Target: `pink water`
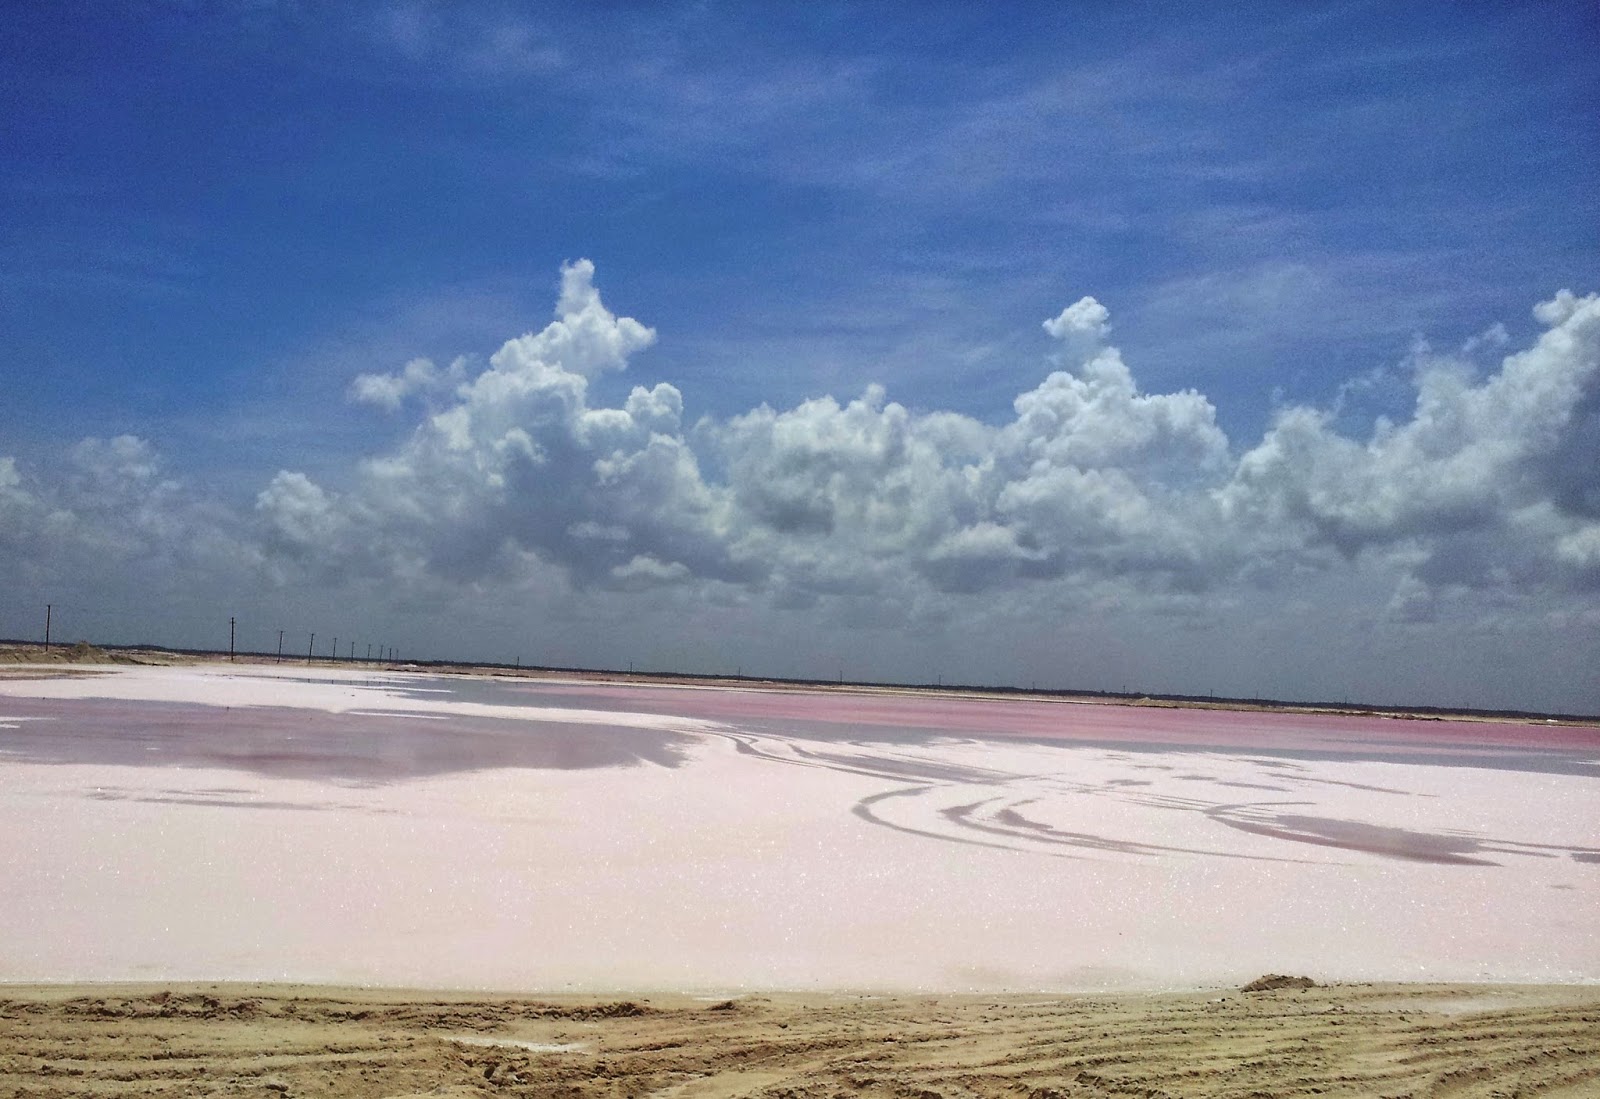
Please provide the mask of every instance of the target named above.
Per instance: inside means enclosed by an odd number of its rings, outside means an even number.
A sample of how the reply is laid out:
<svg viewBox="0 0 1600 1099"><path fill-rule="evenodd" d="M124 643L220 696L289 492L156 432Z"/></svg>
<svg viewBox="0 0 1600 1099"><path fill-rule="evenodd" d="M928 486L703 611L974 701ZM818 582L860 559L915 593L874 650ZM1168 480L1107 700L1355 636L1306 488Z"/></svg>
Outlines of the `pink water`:
<svg viewBox="0 0 1600 1099"><path fill-rule="evenodd" d="M0 681L0 980L266 978L502 988L810 988L1063 989L1227 984L1272 969L1331 979L1600 980L1600 739L1594 731L1547 726L1112 707L1064 703L328 675L202 668L136 671L92 680Z"/></svg>

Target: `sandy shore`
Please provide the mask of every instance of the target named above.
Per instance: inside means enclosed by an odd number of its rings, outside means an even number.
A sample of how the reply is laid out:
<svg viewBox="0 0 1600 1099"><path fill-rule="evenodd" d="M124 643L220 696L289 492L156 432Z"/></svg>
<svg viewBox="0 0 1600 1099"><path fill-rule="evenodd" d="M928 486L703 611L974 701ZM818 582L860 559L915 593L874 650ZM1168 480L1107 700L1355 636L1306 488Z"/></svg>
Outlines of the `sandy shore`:
<svg viewBox="0 0 1600 1099"><path fill-rule="evenodd" d="M1185 1096L1593 1096L1600 1087L1600 988L1368 985L1271 992L1059 997L881 997L772 994L717 1001L676 998L491 997L276 986L0 987L0 1094L37 1097L96 1096L675 1096Z"/></svg>

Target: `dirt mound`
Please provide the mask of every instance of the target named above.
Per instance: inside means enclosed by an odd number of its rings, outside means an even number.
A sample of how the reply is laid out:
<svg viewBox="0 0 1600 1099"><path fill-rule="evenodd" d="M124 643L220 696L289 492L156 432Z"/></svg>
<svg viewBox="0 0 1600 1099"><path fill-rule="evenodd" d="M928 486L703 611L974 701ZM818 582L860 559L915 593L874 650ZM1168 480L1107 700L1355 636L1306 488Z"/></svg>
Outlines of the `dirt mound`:
<svg viewBox="0 0 1600 1099"><path fill-rule="evenodd" d="M646 1005L629 1000L627 1001L605 1002L588 1007L572 1010L567 1016L579 1020L624 1018L632 1018L652 1014L656 1010Z"/></svg>
<svg viewBox="0 0 1600 1099"><path fill-rule="evenodd" d="M62 1002L60 1009L64 1015L101 1019L194 1018L201 1019L252 1018L263 1010L260 1001L255 999L224 1000L212 995L197 993L177 995L169 990L164 990L145 997L79 997Z"/></svg>
<svg viewBox="0 0 1600 1099"><path fill-rule="evenodd" d="M54 644L47 649L43 645L15 644L0 645L0 664L138 664L147 662L133 655L120 652L111 652L86 641L81 640L70 645Z"/></svg>
<svg viewBox="0 0 1600 1099"><path fill-rule="evenodd" d="M1277 974L1268 974L1256 979L1243 987L1241 991L1246 993L1272 991L1287 989L1302 990L1318 987L1316 982L1308 977Z"/></svg>

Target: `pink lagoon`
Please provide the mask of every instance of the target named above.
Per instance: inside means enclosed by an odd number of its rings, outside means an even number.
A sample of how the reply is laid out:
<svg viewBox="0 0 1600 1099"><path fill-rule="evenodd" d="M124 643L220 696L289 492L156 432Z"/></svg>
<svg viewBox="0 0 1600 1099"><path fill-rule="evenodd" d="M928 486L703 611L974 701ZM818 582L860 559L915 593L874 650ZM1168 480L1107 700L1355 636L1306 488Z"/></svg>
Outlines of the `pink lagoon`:
<svg viewBox="0 0 1600 1099"><path fill-rule="evenodd" d="M222 665L0 678L0 981L264 980L493 989L801 989L1047 991L1204 987L1276 970L1331 980L1591 982L1600 970L1600 729L1563 725L1164 708L890 692L760 690Z"/></svg>

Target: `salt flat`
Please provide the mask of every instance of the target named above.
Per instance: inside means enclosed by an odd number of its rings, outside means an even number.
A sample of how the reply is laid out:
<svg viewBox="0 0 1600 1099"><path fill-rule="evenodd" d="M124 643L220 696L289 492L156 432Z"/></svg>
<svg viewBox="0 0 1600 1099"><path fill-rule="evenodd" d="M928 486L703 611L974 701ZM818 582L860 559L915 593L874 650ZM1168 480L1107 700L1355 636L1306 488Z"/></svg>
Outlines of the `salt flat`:
<svg viewBox="0 0 1600 1099"><path fill-rule="evenodd" d="M700 690L223 665L109 670L104 675L0 680L0 978L7 981L244 980L495 989L750 989L1015 990L1150 989L1229 984L1270 969L1344 980L1564 982L1600 980L1600 733L1587 729L827 693Z"/></svg>

